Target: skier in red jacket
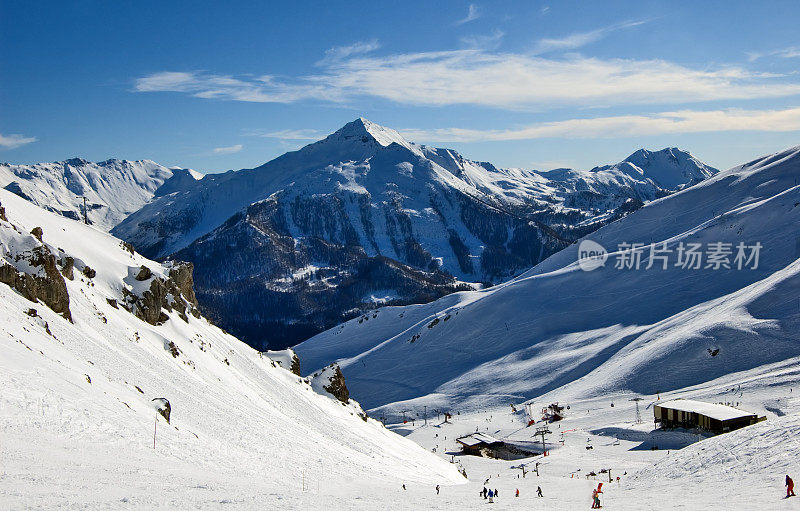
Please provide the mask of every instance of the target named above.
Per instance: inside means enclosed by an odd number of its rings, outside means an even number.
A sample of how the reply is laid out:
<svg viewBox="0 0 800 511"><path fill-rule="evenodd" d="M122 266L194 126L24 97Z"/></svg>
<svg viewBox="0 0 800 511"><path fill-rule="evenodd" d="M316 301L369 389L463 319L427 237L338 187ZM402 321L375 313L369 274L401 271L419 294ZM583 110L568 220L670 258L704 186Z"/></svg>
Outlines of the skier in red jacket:
<svg viewBox="0 0 800 511"><path fill-rule="evenodd" d="M787 493L786 498L790 497L791 496L795 496L795 494L793 490L794 484L792 478L788 476L790 475L786 475L785 485L787 489Z"/></svg>

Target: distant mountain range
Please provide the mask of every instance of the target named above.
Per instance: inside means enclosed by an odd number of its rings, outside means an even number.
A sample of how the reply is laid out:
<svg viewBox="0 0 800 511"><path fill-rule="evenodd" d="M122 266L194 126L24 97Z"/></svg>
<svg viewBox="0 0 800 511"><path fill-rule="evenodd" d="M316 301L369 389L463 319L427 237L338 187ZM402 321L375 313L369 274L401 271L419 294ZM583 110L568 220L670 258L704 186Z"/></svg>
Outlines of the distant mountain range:
<svg viewBox="0 0 800 511"><path fill-rule="evenodd" d="M146 257L191 261L195 267L195 283L201 310L220 325L259 349L278 349L298 342L334 325L383 304L425 303L453 292L503 282L568 246L571 242L657 199L702 181L718 172L685 152L674 148L655 152L639 150L621 163L585 171L566 169L543 171L501 169L487 163L468 160L454 151L409 143L398 132L358 118L324 139L281 156L257 168L207 175L200 180L187 171L178 173L149 162L118 162L113 165L91 164L116 176L127 165L148 163L150 180L121 179L122 184L149 182L149 187L138 186L138 203L120 209L120 215L134 211L111 229L114 235L129 242ZM71 205L79 193L58 187L50 193ZM74 173L76 165L64 162L53 170ZM32 196L20 183L21 196Z"/></svg>
<svg viewBox="0 0 800 511"><path fill-rule="evenodd" d="M167 168L149 160L130 161L112 159L95 164L79 158L73 158L65 161L32 165L19 165L0 163L0 186L46 209L73 219L84 219L84 198L85 196L88 221L107 232L129 215L142 207L154 197L187 187L185 182L199 179L202 175L189 169Z"/></svg>

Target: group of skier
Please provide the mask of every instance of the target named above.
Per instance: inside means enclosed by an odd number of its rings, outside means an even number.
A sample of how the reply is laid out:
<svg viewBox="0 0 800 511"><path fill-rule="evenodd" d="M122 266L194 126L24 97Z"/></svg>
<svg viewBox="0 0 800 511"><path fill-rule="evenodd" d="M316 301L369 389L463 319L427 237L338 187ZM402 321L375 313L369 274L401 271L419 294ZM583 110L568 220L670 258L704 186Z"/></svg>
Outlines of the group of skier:
<svg viewBox="0 0 800 511"><path fill-rule="evenodd" d="M493 489L488 489L484 486L483 490L478 493L486 500L488 499L489 504L490 503L494 503L494 498L498 497L499 495L498 491L497 489L491 490Z"/></svg>

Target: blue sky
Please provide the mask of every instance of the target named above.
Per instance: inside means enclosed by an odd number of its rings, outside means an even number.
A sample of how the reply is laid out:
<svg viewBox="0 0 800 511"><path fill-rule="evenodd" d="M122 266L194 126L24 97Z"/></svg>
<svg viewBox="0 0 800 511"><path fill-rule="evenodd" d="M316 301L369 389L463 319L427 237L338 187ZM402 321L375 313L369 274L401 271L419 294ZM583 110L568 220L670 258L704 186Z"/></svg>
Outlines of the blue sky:
<svg viewBox="0 0 800 511"><path fill-rule="evenodd" d="M109 158L145 159L210 172L253 167L323 136L359 116L399 130L412 141L456 149L469 158L507 166L545 169L560 166L586 167L619 161L638 148L682 147L720 169L800 143L800 2L667 1L595 2L576 1L394 2L200 2L36 2L4 0L0 6L0 161L31 163L78 156L97 161Z"/></svg>

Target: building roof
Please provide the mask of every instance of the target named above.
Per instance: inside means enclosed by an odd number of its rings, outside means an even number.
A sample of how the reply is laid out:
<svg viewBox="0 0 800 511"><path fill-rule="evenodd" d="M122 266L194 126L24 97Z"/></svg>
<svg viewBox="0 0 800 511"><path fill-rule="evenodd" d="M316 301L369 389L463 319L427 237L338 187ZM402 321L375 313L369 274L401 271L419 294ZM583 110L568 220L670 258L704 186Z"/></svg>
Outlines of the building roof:
<svg viewBox="0 0 800 511"><path fill-rule="evenodd" d="M729 406L686 399L676 399L655 404L656 406L687 412L694 412L711 418L716 420L725 421L740 418L755 416L756 414L737 409Z"/></svg>
<svg viewBox="0 0 800 511"><path fill-rule="evenodd" d="M497 443L501 443L501 441L497 439L488 435L480 433L474 433L457 439L457 441L469 447L481 444L481 443L489 445Z"/></svg>

